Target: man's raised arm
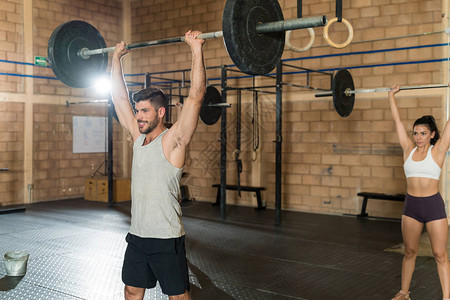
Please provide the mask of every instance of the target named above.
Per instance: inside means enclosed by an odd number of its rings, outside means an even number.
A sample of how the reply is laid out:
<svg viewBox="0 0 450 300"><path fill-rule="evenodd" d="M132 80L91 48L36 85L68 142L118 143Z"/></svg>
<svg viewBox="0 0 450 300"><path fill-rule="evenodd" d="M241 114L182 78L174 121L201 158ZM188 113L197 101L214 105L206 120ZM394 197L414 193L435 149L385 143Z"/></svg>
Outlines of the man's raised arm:
<svg viewBox="0 0 450 300"><path fill-rule="evenodd" d="M184 102L182 110L176 126L174 129L174 136L177 141L178 146L186 146L190 141L194 133L198 123L200 111L205 93L206 89L206 73L203 54L203 48L204 40L195 38L201 33L197 31L188 31L185 36L186 43L190 45L192 56L192 64L190 78L191 84L188 96Z"/></svg>
<svg viewBox="0 0 450 300"><path fill-rule="evenodd" d="M204 40L195 38L201 33L197 31L188 31L185 35L185 42L191 47L192 59L192 65L190 77L191 83L189 94L184 103L178 120L170 129L167 135L167 147L164 147L164 152L170 163L179 168L184 167L186 148L190 141L195 131L198 123L200 111L205 93L206 89L206 73L203 54L203 46Z"/></svg>
<svg viewBox="0 0 450 300"><path fill-rule="evenodd" d="M112 62L111 75L111 88L112 98L119 121L124 128L131 134L134 141L139 134L139 133L135 117L130 104L128 91L123 74L122 65L121 60L123 56L130 52L130 51L125 48L127 43L122 42L116 45L116 48L113 54Z"/></svg>

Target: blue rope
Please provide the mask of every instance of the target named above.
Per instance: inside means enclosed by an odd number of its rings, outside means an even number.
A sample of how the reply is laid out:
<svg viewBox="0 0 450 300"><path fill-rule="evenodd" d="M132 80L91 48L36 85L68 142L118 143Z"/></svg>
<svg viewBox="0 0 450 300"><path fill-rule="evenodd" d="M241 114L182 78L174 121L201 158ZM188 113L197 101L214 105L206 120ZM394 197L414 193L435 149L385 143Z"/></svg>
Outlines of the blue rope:
<svg viewBox="0 0 450 300"><path fill-rule="evenodd" d="M285 59L282 62L295 61L313 59L325 58L334 57L338 57L354 55L358 55L378 53L386 52L399 51L416 49L431 48L436 47L449 46L445 43L440 43L438 44L433 44L416 46L396 48L382 49L380 50L362 51L343 53L332 54L315 56L304 57ZM137 74L128 74L124 76L143 76L147 73L139 73ZM349 67L346 69L359 68L363 68L367 66L360 66L358 67ZM335 69L326 69L329 70L337 70L341 68ZM383 65L371 65L374 66L385 66ZM235 65L228 65L231 67L235 67ZM440 61L444 61L448 58L440 60ZM275 75L272 73L269 75ZM401 64L406 64L404 63L398 63ZM370 65L366 67L371 67ZM243 76L239 78L244 78ZM414 63L416 62L411 62Z"/></svg>
<svg viewBox="0 0 450 300"><path fill-rule="evenodd" d="M28 75L12 73L0 73L0 75L11 76L21 77L34 78L49 79L54 80L58 80L58 78L54 77L41 76L35 75Z"/></svg>
<svg viewBox="0 0 450 300"><path fill-rule="evenodd" d="M448 46L446 43L441 43L437 44L433 44L407 47L384 49L379 50L363 51L344 53L314 56L286 59L282 62L294 61L323 58L336 57L355 55L360 55L387 52L408 50L426 48ZM443 58L441 59L425 60L379 64L346 67L346 69L357 69L379 67L402 65L417 64L447 61L450 58ZM34 78L57 80L59 78L54 77L31 75L27 75L12 73L0 73L0 75ZM0 62L34 66L36 65L29 63L5 60L0 60ZM124 76L130 77L141 76L145 76L147 73L137 73L135 74L124 74ZM303 74L309 71L296 71L294 72L284 72L284 74ZM337 68L320 69L317 71L335 71L341 69L342 67ZM247 76L241 76L229 77L230 79L243 78L249 78L253 76L249 75ZM209 81L220 80L220 78L210 78ZM231 67L235 67L235 65L227 65ZM269 75L275 75L275 73L270 73ZM44 68L50 68L48 65Z"/></svg>
<svg viewBox="0 0 450 300"><path fill-rule="evenodd" d="M369 54L386 52L399 51L417 49L428 48L446 46L448 45L446 43L443 43L439 44L433 44L417 46L406 47L396 48L384 49L378 50L362 51L343 53L324 55L295 58L294 58L282 60L285 61L295 61L300 60L315 59L320 58L337 57L353 55Z"/></svg>

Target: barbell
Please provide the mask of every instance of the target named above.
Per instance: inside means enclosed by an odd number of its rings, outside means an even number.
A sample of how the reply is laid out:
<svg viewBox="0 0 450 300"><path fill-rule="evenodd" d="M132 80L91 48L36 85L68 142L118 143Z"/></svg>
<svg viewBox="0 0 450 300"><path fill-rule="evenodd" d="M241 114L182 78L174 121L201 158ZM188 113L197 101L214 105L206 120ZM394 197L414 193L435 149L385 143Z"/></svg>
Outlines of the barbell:
<svg viewBox="0 0 450 300"><path fill-rule="evenodd" d="M66 100L66 107L69 107L70 105L83 104L102 103L106 103L110 100L104 99L106 100L96 100L86 101L68 102L70 101ZM224 108L229 108L231 107L231 103L221 103L213 104L210 103L202 105L205 107ZM167 106L171 107L175 107L178 105L174 104L170 104ZM184 103L180 103L181 108L183 104Z"/></svg>
<svg viewBox="0 0 450 300"><path fill-rule="evenodd" d="M285 31L322 26L327 25L327 19L325 15L322 16L284 20L282 10L277 0L228 0L223 11L222 31L201 34L199 38L208 39L222 37L228 53L234 63L242 72L252 75L265 75L275 68L280 61L284 50L285 42ZM48 61L55 75L68 86L80 88L89 87L97 76L105 73L108 63L107 53L114 51L115 47L106 48L104 39L95 27L84 21L74 20L59 25L53 32L48 43ZM128 49L142 48L157 45L175 43L184 41L184 37L175 37L127 45Z"/></svg>
<svg viewBox="0 0 450 300"><path fill-rule="evenodd" d="M349 116L353 109L356 94L382 92L387 92L391 89L386 87L381 88L365 89L355 89L353 79L351 73L346 69L339 69L333 77L331 90L323 92L316 93L314 97L324 97L333 96L333 103L336 110L340 116L345 117ZM439 84L431 84L429 85L403 86L399 88L402 90L427 89L436 88L447 88L449 85Z"/></svg>

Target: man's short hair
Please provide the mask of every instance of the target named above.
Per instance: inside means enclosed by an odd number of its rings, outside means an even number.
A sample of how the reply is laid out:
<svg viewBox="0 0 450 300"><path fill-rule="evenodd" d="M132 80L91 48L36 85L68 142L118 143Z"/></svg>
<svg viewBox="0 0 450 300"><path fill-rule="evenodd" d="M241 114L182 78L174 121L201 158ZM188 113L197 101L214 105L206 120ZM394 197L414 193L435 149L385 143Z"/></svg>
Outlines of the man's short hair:
<svg viewBox="0 0 450 300"><path fill-rule="evenodd" d="M162 107L166 108L165 109L166 114L168 110L168 101L166 95L163 93L161 89L153 88L148 88L140 90L132 95L132 99L134 103L137 103L141 101L149 101L157 112L160 107Z"/></svg>

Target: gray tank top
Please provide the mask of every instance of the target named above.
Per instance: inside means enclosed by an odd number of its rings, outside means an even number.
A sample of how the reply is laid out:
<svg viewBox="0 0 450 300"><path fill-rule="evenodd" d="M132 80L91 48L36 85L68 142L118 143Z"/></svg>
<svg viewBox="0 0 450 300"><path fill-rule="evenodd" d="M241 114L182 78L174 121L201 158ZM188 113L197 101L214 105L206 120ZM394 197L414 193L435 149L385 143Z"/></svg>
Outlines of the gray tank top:
<svg viewBox="0 0 450 300"><path fill-rule="evenodd" d="M185 233L181 218L182 214L178 199L180 187L180 181L183 168L177 168L168 161L163 152L162 143L162 138L167 131L166 130L150 143L144 146L145 135L140 135L136 140L133 146L133 154L131 188L132 197L131 218L131 224L130 233L143 238L176 238L184 235Z"/></svg>

